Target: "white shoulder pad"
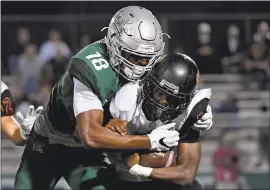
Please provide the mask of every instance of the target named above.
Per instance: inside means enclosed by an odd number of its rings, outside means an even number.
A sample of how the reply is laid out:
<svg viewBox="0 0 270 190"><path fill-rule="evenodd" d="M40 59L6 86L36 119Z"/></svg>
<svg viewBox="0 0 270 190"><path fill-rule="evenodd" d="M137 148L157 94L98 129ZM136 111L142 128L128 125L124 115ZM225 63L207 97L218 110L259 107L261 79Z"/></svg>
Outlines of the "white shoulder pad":
<svg viewBox="0 0 270 190"><path fill-rule="evenodd" d="M1 93L4 92L7 88L8 90L8 87L5 83L1 81Z"/></svg>
<svg viewBox="0 0 270 190"><path fill-rule="evenodd" d="M138 91L139 87L138 83L129 83L125 85L116 93L115 98L115 105L119 110L124 111L128 111L137 103Z"/></svg>
<svg viewBox="0 0 270 190"><path fill-rule="evenodd" d="M124 86L116 93L115 97L111 100L110 107L110 111L111 115L115 118L119 118L119 119L127 121L131 121L136 111L137 105L137 101L138 91L139 85L136 83L129 83Z"/></svg>
<svg viewBox="0 0 270 190"><path fill-rule="evenodd" d="M197 103L201 101L201 100L206 98L210 100L212 92L212 89L210 88L206 88L208 89L204 89L198 90L196 91L194 96L191 101L188 107L187 108L187 115L189 115L192 110Z"/></svg>

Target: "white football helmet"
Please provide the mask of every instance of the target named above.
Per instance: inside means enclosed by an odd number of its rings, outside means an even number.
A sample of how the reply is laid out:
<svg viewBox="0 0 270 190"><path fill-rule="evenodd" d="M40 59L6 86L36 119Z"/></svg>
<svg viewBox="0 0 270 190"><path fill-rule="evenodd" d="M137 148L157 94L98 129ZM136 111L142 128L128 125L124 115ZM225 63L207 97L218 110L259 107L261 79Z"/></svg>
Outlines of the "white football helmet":
<svg viewBox="0 0 270 190"><path fill-rule="evenodd" d="M106 35L105 40L107 47L111 65L115 70L117 72L125 78L130 81L136 81L143 78L144 74L148 71L153 67L157 60L163 52L165 44L163 41L163 35L161 27L158 21L154 15L148 10L142 7L136 6L128 6L118 11L112 18L108 28L107 37Z"/></svg>

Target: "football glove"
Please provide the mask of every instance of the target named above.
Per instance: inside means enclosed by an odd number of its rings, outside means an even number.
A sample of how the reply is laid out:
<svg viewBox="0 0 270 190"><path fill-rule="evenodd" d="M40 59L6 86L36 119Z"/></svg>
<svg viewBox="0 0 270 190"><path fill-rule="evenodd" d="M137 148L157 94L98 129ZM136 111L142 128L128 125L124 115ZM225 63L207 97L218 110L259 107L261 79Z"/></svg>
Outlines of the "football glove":
<svg viewBox="0 0 270 190"><path fill-rule="evenodd" d="M149 134L148 135L149 138L151 143L151 147L150 150L162 151L166 151L170 149L170 148L178 145L179 137L179 133L172 129L175 127L175 123L170 123L159 127L155 129Z"/></svg>
<svg viewBox="0 0 270 190"><path fill-rule="evenodd" d="M36 119L39 115L43 109L43 106L40 106L35 110L33 105L30 105L27 114L25 118L24 117L21 112L17 112L15 117L18 122L20 126L20 134L23 139L26 140L28 139L33 126Z"/></svg>

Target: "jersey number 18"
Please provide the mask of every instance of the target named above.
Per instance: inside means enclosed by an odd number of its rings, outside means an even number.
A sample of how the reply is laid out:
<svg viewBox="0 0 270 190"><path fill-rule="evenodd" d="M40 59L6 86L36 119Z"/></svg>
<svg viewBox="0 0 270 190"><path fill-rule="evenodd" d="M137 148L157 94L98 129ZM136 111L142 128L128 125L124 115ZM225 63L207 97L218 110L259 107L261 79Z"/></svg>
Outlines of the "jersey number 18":
<svg viewBox="0 0 270 190"><path fill-rule="evenodd" d="M91 54L87 56L86 55L86 59L91 60L89 59L93 60L91 61L93 66L94 66L95 69L99 71L100 70L105 69L109 67L109 64L106 59L102 58L100 53L98 52L94 53L96 54Z"/></svg>

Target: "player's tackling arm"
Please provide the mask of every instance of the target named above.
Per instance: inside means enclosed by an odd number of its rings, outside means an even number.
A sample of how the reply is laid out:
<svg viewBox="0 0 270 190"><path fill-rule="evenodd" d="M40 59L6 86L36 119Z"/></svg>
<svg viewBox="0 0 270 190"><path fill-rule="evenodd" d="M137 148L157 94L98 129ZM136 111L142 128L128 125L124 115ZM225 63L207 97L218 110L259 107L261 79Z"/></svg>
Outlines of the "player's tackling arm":
<svg viewBox="0 0 270 190"><path fill-rule="evenodd" d="M79 128L79 132L83 142L87 146L92 148L111 149L150 149L151 145L148 136L130 136L128 135L124 136L120 136L119 134L112 131L102 126L103 118L103 111L99 110L89 110L89 111L81 113L76 117Z"/></svg>
<svg viewBox="0 0 270 190"><path fill-rule="evenodd" d="M103 118L103 109L101 103L95 94L91 90L76 79L73 79L74 83L74 114L75 114L79 132L81 139L85 146L93 148L108 149L151 149L151 144L148 136L133 136L125 135L127 136L122 136L102 126Z"/></svg>

